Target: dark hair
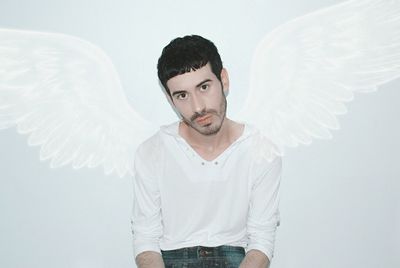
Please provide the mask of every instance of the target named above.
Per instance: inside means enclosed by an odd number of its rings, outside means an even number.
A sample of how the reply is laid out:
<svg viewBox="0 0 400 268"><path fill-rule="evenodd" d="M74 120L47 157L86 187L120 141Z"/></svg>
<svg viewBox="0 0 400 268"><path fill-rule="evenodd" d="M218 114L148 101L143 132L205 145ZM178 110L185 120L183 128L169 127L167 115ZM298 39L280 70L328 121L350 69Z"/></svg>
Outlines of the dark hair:
<svg viewBox="0 0 400 268"><path fill-rule="evenodd" d="M180 37L173 40L164 48L157 64L158 76L161 83L170 96L170 92L166 84L169 79L178 75L198 69L204 66L208 63L210 63L212 72L214 73L219 80L221 80L222 61L215 45L210 41L198 35L187 35L189 36Z"/></svg>

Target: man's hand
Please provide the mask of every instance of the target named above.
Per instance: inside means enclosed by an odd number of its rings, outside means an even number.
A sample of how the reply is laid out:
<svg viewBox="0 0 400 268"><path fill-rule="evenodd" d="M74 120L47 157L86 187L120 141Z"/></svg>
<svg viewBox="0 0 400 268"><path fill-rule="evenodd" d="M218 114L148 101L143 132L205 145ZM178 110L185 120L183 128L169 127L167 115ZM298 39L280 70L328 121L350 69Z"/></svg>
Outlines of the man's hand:
<svg viewBox="0 0 400 268"><path fill-rule="evenodd" d="M151 251L146 251L137 255L136 260L136 264L138 268L165 268L163 260L161 254L157 252Z"/></svg>
<svg viewBox="0 0 400 268"><path fill-rule="evenodd" d="M249 251L248 251L245 257L241 263L239 267L240 268L268 268L270 264L270 262L267 256L262 252L259 250L253 249Z"/></svg>

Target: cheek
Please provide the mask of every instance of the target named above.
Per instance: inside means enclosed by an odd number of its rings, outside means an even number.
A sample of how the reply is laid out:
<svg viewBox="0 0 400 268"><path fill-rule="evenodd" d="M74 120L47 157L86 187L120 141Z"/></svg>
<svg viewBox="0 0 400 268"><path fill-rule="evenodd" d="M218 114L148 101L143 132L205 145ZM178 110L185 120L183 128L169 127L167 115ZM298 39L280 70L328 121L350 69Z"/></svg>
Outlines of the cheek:
<svg viewBox="0 0 400 268"><path fill-rule="evenodd" d="M189 105L177 104L179 105L175 105L175 106L179 113L181 113L183 115L188 115L190 112Z"/></svg>
<svg viewBox="0 0 400 268"><path fill-rule="evenodd" d="M211 96L211 102L209 103L212 103L214 107L219 107L224 100L224 96L222 94L221 96L222 92L218 92L220 93L213 94L212 98Z"/></svg>

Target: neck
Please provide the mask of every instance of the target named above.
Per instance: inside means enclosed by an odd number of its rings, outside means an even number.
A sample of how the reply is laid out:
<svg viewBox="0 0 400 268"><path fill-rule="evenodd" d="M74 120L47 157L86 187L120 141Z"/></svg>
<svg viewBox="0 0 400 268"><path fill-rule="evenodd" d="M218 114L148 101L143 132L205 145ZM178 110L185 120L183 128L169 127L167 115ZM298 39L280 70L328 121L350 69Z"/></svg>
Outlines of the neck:
<svg viewBox="0 0 400 268"><path fill-rule="evenodd" d="M227 118L225 118L220 129L216 134L212 135L203 135L199 133L195 130L189 126L182 122L180 122L179 128L179 132L181 135L192 147L201 149L207 151L211 152L225 146L228 142L228 144L232 142L231 140L233 135L233 126L234 122Z"/></svg>

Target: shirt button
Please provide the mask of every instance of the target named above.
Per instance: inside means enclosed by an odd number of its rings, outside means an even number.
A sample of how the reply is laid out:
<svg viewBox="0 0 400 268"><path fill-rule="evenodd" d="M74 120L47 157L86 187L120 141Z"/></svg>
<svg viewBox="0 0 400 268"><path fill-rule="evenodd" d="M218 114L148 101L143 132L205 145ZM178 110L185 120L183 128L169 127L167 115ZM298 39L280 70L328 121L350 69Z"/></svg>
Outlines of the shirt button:
<svg viewBox="0 0 400 268"><path fill-rule="evenodd" d="M206 163L202 162L200 163L203 165Z"/></svg>
<svg viewBox="0 0 400 268"><path fill-rule="evenodd" d="M217 161L213 163L216 165L218 165L218 161Z"/></svg>

